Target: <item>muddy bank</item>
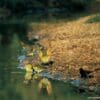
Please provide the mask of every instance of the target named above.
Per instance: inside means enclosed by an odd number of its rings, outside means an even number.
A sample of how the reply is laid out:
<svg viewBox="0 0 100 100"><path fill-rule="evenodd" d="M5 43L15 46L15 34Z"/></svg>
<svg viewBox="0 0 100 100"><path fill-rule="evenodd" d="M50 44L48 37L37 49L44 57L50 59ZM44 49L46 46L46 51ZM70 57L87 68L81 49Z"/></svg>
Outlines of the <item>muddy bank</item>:
<svg viewBox="0 0 100 100"><path fill-rule="evenodd" d="M32 29L31 30L28 34L27 36L29 39L30 40L34 38L34 37L38 39L38 43L47 49L49 48L51 53L50 57L54 62L52 65L47 67L46 70L49 74L50 78L57 80L60 80L66 82L71 82L69 83L76 85L80 89L91 91L97 92L100 93L100 52L100 40L99 42L100 36L100 23L94 23L90 24L85 22L90 18L94 16L89 16L87 17L81 18L77 20L69 22L51 23L40 23L38 26L36 23L32 23L31 25ZM79 69L82 68L85 70L93 71L92 72L92 78L85 78L85 79L80 77L80 74ZM40 61L37 58L36 62L37 62L41 65ZM28 48L34 48L34 46L28 46ZM27 59L33 59L33 57L27 57Z"/></svg>

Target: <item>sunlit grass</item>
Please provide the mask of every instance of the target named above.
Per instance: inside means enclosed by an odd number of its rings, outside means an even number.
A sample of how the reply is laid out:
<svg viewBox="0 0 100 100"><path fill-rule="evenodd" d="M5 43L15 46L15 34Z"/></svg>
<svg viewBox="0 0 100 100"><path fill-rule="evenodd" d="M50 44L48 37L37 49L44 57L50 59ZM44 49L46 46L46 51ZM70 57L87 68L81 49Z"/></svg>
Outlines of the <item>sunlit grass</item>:
<svg viewBox="0 0 100 100"><path fill-rule="evenodd" d="M86 23L87 20L92 18L96 15L90 15L92 16L80 17L80 19L69 21L64 21L57 23L46 23L46 22L38 24L36 23L32 23L31 26L33 30L34 31L35 31L37 26L38 26L38 31L36 31L36 34L40 36L47 36L47 38L49 38L49 42L48 39L44 39L41 42L41 44L47 46L48 48L50 43L50 47L52 54L53 58L59 63L56 63L60 65L57 66L63 65L64 62L69 63L76 63L76 62L80 64L91 63L95 62L99 62L100 60L97 55L96 52L99 53L99 41L98 41L100 37L99 33L100 31L100 25L99 23L95 23L91 24L90 23ZM60 63L58 62L60 61Z"/></svg>

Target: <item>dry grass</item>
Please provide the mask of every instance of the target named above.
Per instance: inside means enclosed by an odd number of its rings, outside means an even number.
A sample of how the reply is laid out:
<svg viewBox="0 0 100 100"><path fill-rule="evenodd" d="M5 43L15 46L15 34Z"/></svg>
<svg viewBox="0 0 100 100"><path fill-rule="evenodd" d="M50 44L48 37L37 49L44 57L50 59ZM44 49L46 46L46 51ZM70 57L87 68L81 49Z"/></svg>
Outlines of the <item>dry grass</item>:
<svg viewBox="0 0 100 100"><path fill-rule="evenodd" d="M67 22L53 23L41 23L38 25L35 23L31 24L33 29L33 34L34 32L37 34L42 38L40 41L40 43L48 48L51 48L52 54L52 58L53 58L55 62L54 67L53 66L50 70L53 72L56 71L63 72L65 75L67 72L68 66L66 65L70 65L72 66L71 70L73 71L71 72L76 72L76 75L78 75L78 69L83 66L87 66L87 68L93 70L97 68L100 68L100 23L85 23L87 20L95 16L93 14L92 16L82 17L79 19L72 21ZM98 75L97 81L98 80L100 83L100 75ZM36 31L36 26L38 26L38 31ZM43 38L44 37L46 38ZM99 74L99 71L98 73Z"/></svg>

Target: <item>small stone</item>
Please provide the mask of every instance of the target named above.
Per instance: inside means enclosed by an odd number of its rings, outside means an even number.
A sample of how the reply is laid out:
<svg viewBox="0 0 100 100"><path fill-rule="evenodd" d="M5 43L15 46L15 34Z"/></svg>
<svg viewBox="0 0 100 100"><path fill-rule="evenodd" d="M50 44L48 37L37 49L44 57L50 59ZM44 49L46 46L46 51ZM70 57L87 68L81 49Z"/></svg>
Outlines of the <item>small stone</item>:
<svg viewBox="0 0 100 100"><path fill-rule="evenodd" d="M94 86L89 86L89 90L93 91L94 90Z"/></svg>

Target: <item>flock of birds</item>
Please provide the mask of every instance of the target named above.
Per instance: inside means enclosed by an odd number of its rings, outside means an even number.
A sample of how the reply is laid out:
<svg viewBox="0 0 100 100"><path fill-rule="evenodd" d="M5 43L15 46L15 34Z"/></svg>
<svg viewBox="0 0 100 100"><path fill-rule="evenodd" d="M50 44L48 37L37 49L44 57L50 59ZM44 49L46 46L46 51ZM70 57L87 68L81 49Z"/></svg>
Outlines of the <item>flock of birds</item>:
<svg viewBox="0 0 100 100"><path fill-rule="evenodd" d="M24 82L25 84L29 84L33 79L35 79L39 80L38 88L39 92L43 90L44 88L49 96L52 92L52 87L51 83L49 79L45 77L41 77L40 73L41 75L41 71L42 73L45 69L45 67L46 69L48 65L49 67L52 63L53 65L53 61L51 61L51 54L50 49L47 49L42 46L36 44L34 47L34 45L31 47L23 43L21 43L21 44L23 48L23 49L26 53L25 52L26 57L22 62L24 65L25 73L25 77ZM34 61L35 59L36 61L36 62ZM31 61L30 59L31 57Z"/></svg>
<svg viewBox="0 0 100 100"><path fill-rule="evenodd" d="M53 64L54 63L51 59L51 53L50 49L45 48L39 44L34 45L30 50L30 46L27 45L23 43L21 43L21 44L23 48L23 50L26 50L26 55L27 57L25 58L31 57L33 58L31 59L36 58L36 62L38 62L39 59L39 63L35 63L34 60L25 59L23 60L24 68L26 72L25 77L25 81L23 82L28 83L29 83L30 79L31 81L33 77L37 79L39 75L40 72L41 74L42 70L43 72L45 67L43 66L49 66ZM42 77L39 82L38 87L40 92L44 87L49 95L52 93L52 86L50 81L45 76L44 78ZM91 78L93 77L93 74L92 74L94 71L87 70L83 68L79 68L80 77L84 79Z"/></svg>

